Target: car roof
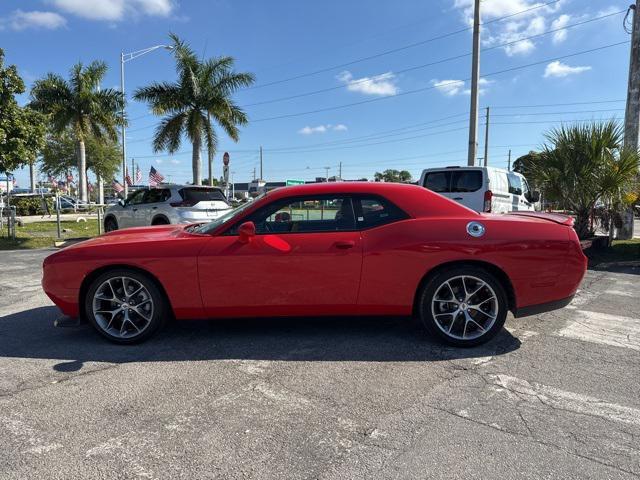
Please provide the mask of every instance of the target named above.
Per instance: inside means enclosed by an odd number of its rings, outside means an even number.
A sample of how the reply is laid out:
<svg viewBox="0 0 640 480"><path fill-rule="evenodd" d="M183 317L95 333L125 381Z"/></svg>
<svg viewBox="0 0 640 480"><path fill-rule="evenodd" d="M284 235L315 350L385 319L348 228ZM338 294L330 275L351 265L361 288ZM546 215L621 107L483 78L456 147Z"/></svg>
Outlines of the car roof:
<svg viewBox="0 0 640 480"><path fill-rule="evenodd" d="M283 187L272 190L265 195L265 200L272 201L281 198L312 195L343 194L366 194L383 196L414 217L433 216L477 216L478 213L423 187L412 184L377 182L325 182L319 183Z"/></svg>

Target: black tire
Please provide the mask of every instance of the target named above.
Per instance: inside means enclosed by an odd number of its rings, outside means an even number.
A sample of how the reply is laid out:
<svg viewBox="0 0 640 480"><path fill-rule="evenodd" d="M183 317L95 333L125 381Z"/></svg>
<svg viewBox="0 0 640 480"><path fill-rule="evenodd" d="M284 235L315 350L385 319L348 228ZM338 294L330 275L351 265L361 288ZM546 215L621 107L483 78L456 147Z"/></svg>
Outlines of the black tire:
<svg viewBox="0 0 640 480"><path fill-rule="evenodd" d="M104 228L105 232L109 232L113 231L118 230L118 225L117 221L114 217L110 216L104 220Z"/></svg>
<svg viewBox="0 0 640 480"><path fill-rule="evenodd" d="M485 343L495 336L504 326L508 309L507 295L503 286L493 275L484 269L474 266L460 266L450 268L439 272L430 278L423 288L419 296L418 310L421 321L428 332L442 342L451 345L459 347L471 347ZM469 307L472 299L476 302L481 301L482 297L471 296L458 303L464 294L462 289L472 290L482 284L478 281L484 282L487 287L482 287L477 295L482 295L489 298L482 307ZM465 338L468 326L475 337ZM451 293L449 297L453 300L449 303L446 296L442 296L448 289ZM438 322L433 314L441 309L445 313L437 313ZM436 295L446 300L438 300L434 302ZM445 289L446 282L450 282L450 288ZM460 277L465 277L464 283L460 283ZM458 311L455 315L447 312ZM470 315L473 321L467 321ZM464 329L461 336L460 329Z"/></svg>
<svg viewBox="0 0 640 480"><path fill-rule="evenodd" d="M164 217L155 217L152 221L152 226L163 225L168 225L171 223Z"/></svg>
<svg viewBox="0 0 640 480"><path fill-rule="evenodd" d="M95 279L87 290L84 305L86 317L91 325L104 337L117 344L132 344L139 343L149 338L164 326L170 314L168 303L162 291L150 277L137 271L123 268L106 271ZM127 303L127 320L123 321L124 314L122 309L118 314L109 317L99 314L97 319L93 309L96 292L106 284L110 279L113 284L110 289L117 301L96 299L101 308L116 310ZM123 295L122 290L118 288L122 278L131 279L126 281L127 286L137 288L138 284L144 288L141 294L128 296ZM148 319L137 312L141 309L149 306L149 299L151 303L151 308ZM128 324L124 326L125 334L120 336L115 334L112 330L120 328L122 334L122 323ZM109 318L113 318L113 328L104 328ZM139 333L135 332L132 327L139 329ZM126 298L128 302L120 302ZM134 303L139 303L135 307ZM128 332L134 332L129 335Z"/></svg>

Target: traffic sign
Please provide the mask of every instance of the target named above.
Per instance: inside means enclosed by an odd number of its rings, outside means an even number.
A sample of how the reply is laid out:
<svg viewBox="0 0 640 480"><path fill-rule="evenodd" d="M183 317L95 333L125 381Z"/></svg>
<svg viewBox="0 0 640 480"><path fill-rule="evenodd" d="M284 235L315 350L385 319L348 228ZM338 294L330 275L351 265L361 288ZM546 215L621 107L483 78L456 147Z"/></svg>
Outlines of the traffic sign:
<svg viewBox="0 0 640 480"><path fill-rule="evenodd" d="M302 180L292 179L287 179L286 182L286 186L300 185L304 185L306 181Z"/></svg>

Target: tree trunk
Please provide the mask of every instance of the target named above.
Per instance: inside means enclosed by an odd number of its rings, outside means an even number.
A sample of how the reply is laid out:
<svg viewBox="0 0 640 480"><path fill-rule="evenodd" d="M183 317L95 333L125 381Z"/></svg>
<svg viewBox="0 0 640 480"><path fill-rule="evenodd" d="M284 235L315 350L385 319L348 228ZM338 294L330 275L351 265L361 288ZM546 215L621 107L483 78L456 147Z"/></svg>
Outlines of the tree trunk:
<svg viewBox="0 0 640 480"><path fill-rule="evenodd" d="M201 185L201 139L199 135L193 141L192 161L193 175L193 185Z"/></svg>
<svg viewBox="0 0 640 480"><path fill-rule="evenodd" d="M97 178L98 199L98 204L104 204L104 183L101 176L98 175Z"/></svg>
<svg viewBox="0 0 640 480"><path fill-rule="evenodd" d="M35 167L33 163L30 163L29 166L30 185L30 189L31 193L34 193L36 189L36 182Z"/></svg>
<svg viewBox="0 0 640 480"><path fill-rule="evenodd" d="M87 194L86 171L86 159L85 144L83 140L79 140L77 146L78 174L78 196L82 202L88 202Z"/></svg>
<svg viewBox="0 0 640 480"><path fill-rule="evenodd" d="M576 211L576 215L575 228L578 236L581 240L589 237L591 232L589 227L590 219L590 212L587 208L587 210L580 210Z"/></svg>

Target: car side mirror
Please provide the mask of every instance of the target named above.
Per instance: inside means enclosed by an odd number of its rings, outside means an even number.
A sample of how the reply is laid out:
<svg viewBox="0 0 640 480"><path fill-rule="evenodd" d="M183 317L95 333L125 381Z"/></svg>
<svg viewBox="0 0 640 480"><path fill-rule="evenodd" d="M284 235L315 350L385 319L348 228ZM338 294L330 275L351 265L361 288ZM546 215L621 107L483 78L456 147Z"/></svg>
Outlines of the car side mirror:
<svg viewBox="0 0 640 480"><path fill-rule="evenodd" d="M540 192L538 191L534 191L530 193L529 198L530 196L529 201L532 203L536 203L540 201Z"/></svg>
<svg viewBox="0 0 640 480"><path fill-rule="evenodd" d="M243 244L249 244L253 238L256 234L256 228L254 222L249 221L240 225L238 232L239 237L238 241Z"/></svg>

